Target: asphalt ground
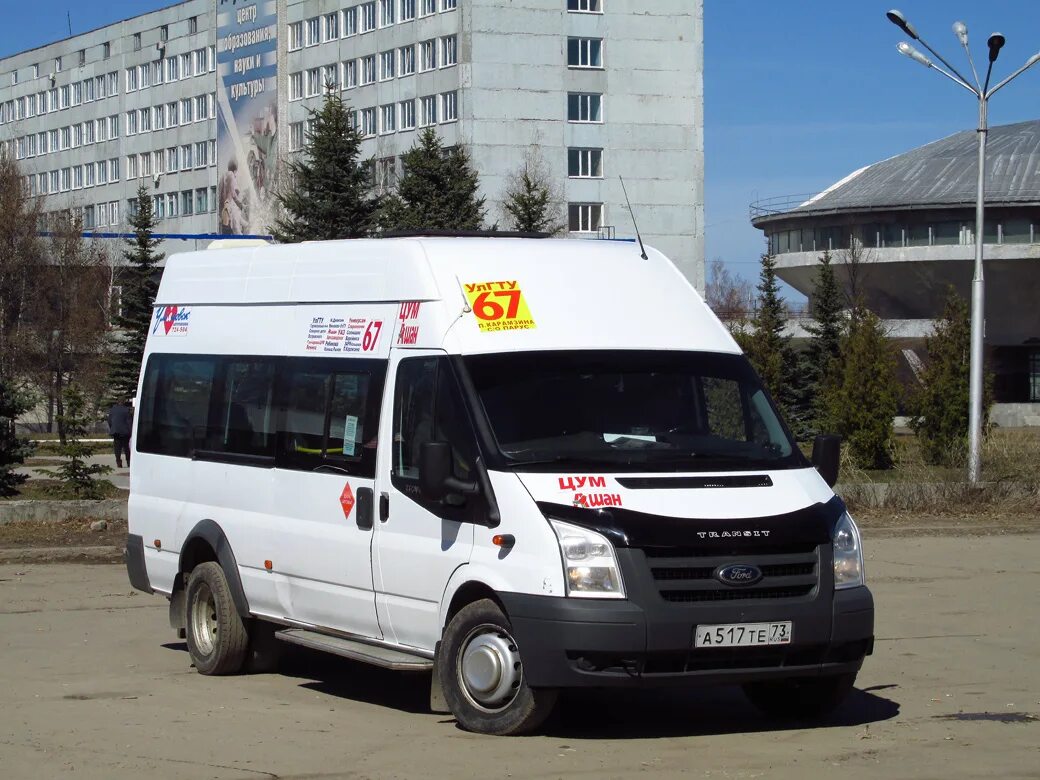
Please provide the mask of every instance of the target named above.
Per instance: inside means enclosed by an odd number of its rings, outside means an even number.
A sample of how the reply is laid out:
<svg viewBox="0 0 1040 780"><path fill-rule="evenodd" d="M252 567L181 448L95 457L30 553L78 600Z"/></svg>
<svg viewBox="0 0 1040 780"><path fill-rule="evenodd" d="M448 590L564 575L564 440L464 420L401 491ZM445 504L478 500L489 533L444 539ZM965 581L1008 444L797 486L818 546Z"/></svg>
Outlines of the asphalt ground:
<svg viewBox="0 0 1040 780"><path fill-rule="evenodd" d="M427 708L429 676L388 672L298 649L276 674L207 679L191 669L185 646L168 628L166 601L130 590L122 566L18 563L0 566L0 775L4 778L130 778L577 777L686 776L702 778L1038 778L1040 768L1040 535L873 538L867 535L868 579L877 603L877 647L861 672L854 695L823 723L775 723L757 714L735 688L646 692L588 692L567 694L558 712L537 737L493 738L462 732L449 716L431 714Z"/></svg>

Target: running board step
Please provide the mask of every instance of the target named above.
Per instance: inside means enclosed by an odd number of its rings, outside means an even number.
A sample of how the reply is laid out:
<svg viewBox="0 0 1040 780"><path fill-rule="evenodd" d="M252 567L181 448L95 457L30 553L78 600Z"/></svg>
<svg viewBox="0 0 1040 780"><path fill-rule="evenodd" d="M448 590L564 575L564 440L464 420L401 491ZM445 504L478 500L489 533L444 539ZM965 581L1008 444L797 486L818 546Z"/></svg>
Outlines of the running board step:
<svg viewBox="0 0 1040 780"><path fill-rule="evenodd" d="M369 644L358 641L302 629L285 629L274 634L280 640L393 670L406 671L430 671L433 667L433 661L423 656L392 648Z"/></svg>

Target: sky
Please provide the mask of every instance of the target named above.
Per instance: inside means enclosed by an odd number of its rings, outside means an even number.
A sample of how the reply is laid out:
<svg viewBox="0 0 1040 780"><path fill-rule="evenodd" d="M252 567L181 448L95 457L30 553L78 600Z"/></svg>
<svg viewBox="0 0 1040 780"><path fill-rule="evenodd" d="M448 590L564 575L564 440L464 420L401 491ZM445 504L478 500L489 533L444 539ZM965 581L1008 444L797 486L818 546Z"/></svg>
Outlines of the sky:
<svg viewBox="0 0 1040 780"><path fill-rule="evenodd" d="M884 14L894 2L933 47L965 74L968 62L950 28L957 19L967 23L977 67L986 62L986 39L994 30L1006 34L1007 42L994 69L995 80L1009 74L1040 49L1040 2L1033 0L704 0L704 31L706 260L722 259L733 272L755 279L764 237L748 222L748 204L759 198L819 192L858 168L976 125L977 104L968 92L897 53L895 45L906 37ZM60 4L48 2L46 14L26 0L0 0L0 56L67 36L69 21ZM991 125L1040 118L1040 64L997 95L990 106ZM66 0L74 34L170 4L154 0Z"/></svg>

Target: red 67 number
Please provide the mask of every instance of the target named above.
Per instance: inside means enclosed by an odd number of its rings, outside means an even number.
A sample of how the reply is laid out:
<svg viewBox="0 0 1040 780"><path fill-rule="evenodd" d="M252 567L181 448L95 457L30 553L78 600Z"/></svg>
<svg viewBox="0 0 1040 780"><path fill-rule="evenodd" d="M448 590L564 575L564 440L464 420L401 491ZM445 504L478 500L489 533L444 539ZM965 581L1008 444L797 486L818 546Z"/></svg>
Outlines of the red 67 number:
<svg viewBox="0 0 1040 780"><path fill-rule="evenodd" d="M382 324L382 322L373 320L369 322L362 338L362 351L367 352L374 351L378 342Z"/></svg>
<svg viewBox="0 0 1040 780"><path fill-rule="evenodd" d="M516 319L521 297L521 290L503 290L505 291L483 292L473 302L473 311L479 319L487 321L495 321L503 318L510 319Z"/></svg>

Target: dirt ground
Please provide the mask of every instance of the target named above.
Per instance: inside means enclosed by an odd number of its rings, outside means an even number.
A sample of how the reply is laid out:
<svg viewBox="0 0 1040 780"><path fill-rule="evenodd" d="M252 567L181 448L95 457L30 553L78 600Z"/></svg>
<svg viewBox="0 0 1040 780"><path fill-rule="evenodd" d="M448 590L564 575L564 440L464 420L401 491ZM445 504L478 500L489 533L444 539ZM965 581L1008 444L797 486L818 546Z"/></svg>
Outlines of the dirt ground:
<svg viewBox="0 0 1040 780"><path fill-rule="evenodd" d="M540 735L515 739L484 737L460 731L451 718L427 711L429 676L386 672L301 650L288 659L281 674L207 678L191 670L185 647L168 629L165 600L130 590L123 567L37 564L0 565L0 773L5 778L192 778L631 777L651 772L660 777L753 778L1037 778L1040 774L1040 564L1040 534L883 537L865 530L868 579L877 603L877 647L860 674L856 691L835 715L819 724L773 722L760 717L732 687L686 691L570 694Z"/></svg>

